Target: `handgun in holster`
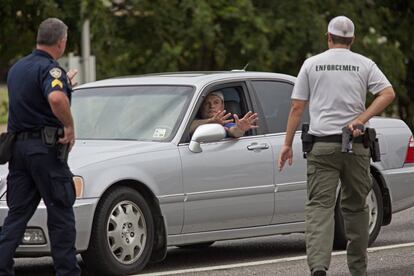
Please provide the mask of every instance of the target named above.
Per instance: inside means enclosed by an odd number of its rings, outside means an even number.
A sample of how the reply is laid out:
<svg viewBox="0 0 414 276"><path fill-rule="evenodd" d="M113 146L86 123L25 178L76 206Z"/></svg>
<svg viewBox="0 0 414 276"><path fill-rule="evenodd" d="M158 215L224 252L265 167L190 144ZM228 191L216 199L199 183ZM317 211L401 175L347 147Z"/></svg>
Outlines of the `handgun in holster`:
<svg viewBox="0 0 414 276"><path fill-rule="evenodd" d="M377 137L376 136L376 132L374 128L366 128L365 133L363 137L363 143L365 148L370 148L371 157L373 162L377 162L381 161L380 152L379 141Z"/></svg>
<svg viewBox="0 0 414 276"><path fill-rule="evenodd" d="M302 131L301 135L302 145L303 157L306 158L308 153L310 153L313 147L313 143L314 143L313 139L313 135L312 135L308 133L309 129L309 123L303 123L302 126Z"/></svg>
<svg viewBox="0 0 414 276"><path fill-rule="evenodd" d="M70 143L64 144L58 143L57 150L57 158L63 163L67 163L68 160L69 150ZM64 130L63 128L59 128L57 133L57 137L59 138L64 137Z"/></svg>

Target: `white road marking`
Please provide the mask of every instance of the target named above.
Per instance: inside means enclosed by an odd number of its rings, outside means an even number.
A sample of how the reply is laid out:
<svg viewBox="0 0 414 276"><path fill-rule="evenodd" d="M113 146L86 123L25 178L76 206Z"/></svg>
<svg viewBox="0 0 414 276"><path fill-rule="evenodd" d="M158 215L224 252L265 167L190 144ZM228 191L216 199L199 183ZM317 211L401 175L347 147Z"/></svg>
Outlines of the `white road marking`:
<svg viewBox="0 0 414 276"><path fill-rule="evenodd" d="M229 269L253 266L272 264L302 260L306 260L306 255L302 255L304 256L300 256L284 258L275 259L260 261L239 263L224 265L205 267L177 270L150 273L131 275L134 276L154 276L171 275L189 273L203 272L208 271ZM368 253L384 250L394 249L399 248L414 247L414 242L412 243L408 243L377 247L368 248ZM346 255L346 251L339 251L337 252L333 252L332 256Z"/></svg>

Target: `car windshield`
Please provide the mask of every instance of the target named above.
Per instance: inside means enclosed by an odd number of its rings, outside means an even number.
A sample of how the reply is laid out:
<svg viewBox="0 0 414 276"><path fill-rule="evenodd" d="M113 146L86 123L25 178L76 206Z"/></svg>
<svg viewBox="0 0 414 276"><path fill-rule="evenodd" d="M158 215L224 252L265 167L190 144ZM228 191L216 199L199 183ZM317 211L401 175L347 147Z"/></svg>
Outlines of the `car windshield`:
<svg viewBox="0 0 414 276"><path fill-rule="evenodd" d="M193 87L185 86L129 86L127 87L108 87L81 89L74 92L72 96L72 111L74 119L76 138L81 139L126 140L157 141L171 141L180 124L193 94Z"/></svg>

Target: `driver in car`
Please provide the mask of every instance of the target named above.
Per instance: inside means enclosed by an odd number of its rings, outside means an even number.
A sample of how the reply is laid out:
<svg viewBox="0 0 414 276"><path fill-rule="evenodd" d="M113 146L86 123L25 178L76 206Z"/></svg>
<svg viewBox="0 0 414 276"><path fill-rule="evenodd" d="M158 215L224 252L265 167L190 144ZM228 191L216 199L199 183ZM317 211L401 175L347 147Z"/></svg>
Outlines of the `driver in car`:
<svg viewBox="0 0 414 276"><path fill-rule="evenodd" d="M192 123L190 127L190 134L193 134L196 128L201 125L211 123L215 123L223 125L227 132L227 136L235 138L242 137L247 130L258 128L256 124L258 118L257 114L250 111L243 116L240 120L237 114L226 113L224 102L224 97L222 91L214 91L209 93L202 103L199 113L200 119L195 119Z"/></svg>

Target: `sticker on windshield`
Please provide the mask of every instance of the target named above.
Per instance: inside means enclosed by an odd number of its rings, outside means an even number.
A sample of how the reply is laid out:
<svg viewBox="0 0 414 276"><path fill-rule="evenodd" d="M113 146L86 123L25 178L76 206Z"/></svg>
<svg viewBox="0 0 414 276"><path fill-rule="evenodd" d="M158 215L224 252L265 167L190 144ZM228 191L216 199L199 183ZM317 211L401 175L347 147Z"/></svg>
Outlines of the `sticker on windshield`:
<svg viewBox="0 0 414 276"><path fill-rule="evenodd" d="M153 138L165 138L166 133L166 129L162 128L156 128L153 135Z"/></svg>

